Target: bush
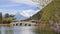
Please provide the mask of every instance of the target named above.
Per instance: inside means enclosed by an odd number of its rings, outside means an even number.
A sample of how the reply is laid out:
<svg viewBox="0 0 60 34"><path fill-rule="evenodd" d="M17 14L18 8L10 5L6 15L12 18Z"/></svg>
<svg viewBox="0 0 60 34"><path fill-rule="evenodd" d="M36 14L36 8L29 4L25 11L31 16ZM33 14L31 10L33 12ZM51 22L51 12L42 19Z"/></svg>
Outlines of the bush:
<svg viewBox="0 0 60 34"><path fill-rule="evenodd" d="M8 24L12 22L13 21L12 18L3 18L3 24Z"/></svg>

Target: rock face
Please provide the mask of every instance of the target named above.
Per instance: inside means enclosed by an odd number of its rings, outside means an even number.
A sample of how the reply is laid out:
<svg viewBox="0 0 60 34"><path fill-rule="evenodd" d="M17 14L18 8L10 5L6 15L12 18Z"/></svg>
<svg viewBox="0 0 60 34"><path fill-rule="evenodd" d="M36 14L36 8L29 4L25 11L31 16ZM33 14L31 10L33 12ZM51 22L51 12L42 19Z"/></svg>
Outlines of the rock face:
<svg viewBox="0 0 60 34"><path fill-rule="evenodd" d="M49 21L50 27L52 30L58 33L60 33L60 23L54 23L53 21Z"/></svg>
<svg viewBox="0 0 60 34"><path fill-rule="evenodd" d="M56 8L54 10L56 11L56 15L54 15L58 17L58 21L54 23L53 21L50 21L51 29L56 32L59 33L60 33L60 17L59 19L60 15L60 0L54 0L53 3L54 1L54 5L52 5ZM56 20L57 20L57 19L56 18Z"/></svg>

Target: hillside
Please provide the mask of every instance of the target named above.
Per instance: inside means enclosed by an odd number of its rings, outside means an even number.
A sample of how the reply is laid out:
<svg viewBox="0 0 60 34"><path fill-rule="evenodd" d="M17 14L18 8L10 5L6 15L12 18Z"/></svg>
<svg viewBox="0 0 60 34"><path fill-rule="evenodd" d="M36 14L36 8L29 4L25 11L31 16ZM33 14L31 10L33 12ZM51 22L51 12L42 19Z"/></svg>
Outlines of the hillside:
<svg viewBox="0 0 60 34"><path fill-rule="evenodd" d="M52 2L43 9L42 8L42 13L41 20L45 22L49 22L47 21L52 20L55 22L59 21L60 17L59 19L60 15L60 0L53 0Z"/></svg>
<svg viewBox="0 0 60 34"><path fill-rule="evenodd" d="M53 19L55 21L59 20L60 14L60 0L54 0L49 4L36 14L34 15L28 19L25 20L29 20L33 19L37 20L35 19L40 20L41 18L41 21L45 21L46 22L51 19Z"/></svg>
<svg viewBox="0 0 60 34"><path fill-rule="evenodd" d="M31 17L25 20L26 21L33 20L37 20L41 19L41 12L39 10L39 12L35 14Z"/></svg>
<svg viewBox="0 0 60 34"><path fill-rule="evenodd" d="M59 29L60 30L59 28L57 28L58 26L55 25L55 23L60 23L59 21L60 21L60 0L53 0L50 4L47 5L46 7L43 8L42 10L37 13L39 12L31 17L33 19L39 18L39 20L41 20L40 24L38 23L40 25L38 28L41 31L39 32L40 34L60 34L60 32L59 33L57 33L58 31L56 32L57 29ZM49 22L49 20L55 21L53 22L54 23L54 25L51 25L55 27L54 29L51 29L51 27L50 24L48 23ZM40 16L37 16L37 15L40 15ZM52 22L50 22L51 24ZM40 17L40 18L39 17ZM54 25L55 25L55 26ZM56 29L57 28L57 29ZM55 30L54 29L55 29ZM53 31L54 30L54 31Z"/></svg>

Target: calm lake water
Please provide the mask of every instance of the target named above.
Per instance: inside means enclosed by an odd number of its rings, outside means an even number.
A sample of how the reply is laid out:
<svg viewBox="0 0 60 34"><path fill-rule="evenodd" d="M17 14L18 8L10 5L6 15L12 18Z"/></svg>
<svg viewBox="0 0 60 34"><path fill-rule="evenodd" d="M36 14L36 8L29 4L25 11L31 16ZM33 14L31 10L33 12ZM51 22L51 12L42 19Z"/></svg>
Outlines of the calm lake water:
<svg viewBox="0 0 60 34"><path fill-rule="evenodd" d="M35 32L36 28L35 26L34 26L0 26L0 34L38 34Z"/></svg>

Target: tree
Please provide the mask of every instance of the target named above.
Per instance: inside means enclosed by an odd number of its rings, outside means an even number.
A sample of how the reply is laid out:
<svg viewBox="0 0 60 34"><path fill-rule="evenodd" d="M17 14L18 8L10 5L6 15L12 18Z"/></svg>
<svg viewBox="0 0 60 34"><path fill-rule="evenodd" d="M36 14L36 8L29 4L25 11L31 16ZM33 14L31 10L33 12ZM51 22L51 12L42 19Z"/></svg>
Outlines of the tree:
<svg viewBox="0 0 60 34"><path fill-rule="evenodd" d="M3 18L3 24L8 24L12 22L13 21L12 18Z"/></svg>
<svg viewBox="0 0 60 34"><path fill-rule="evenodd" d="M10 16L7 12L5 15L5 18L9 18Z"/></svg>
<svg viewBox="0 0 60 34"><path fill-rule="evenodd" d="M10 17L11 18L14 20L15 20L14 16L16 15L11 14Z"/></svg>
<svg viewBox="0 0 60 34"><path fill-rule="evenodd" d="M0 12L0 23L2 23L2 12Z"/></svg>
<svg viewBox="0 0 60 34"><path fill-rule="evenodd" d="M44 7L49 4L52 0L32 0L32 2L34 2L38 5Z"/></svg>
<svg viewBox="0 0 60 34"><path fill-rule="evenodd" d="M12 22L14 19L15 21L14 16L16 15L12 15L11 13L11 15L8 13L7 13L3 16L5 16L3 19L3 24L8 24Z"/></svg>
<svg viewBox="0 0 60 34"><path fill-rule="evenodd" d="M12 18L14 20L15 19L14 16L16 15L11 14L11 15L7 13L5 14L5 18Z"/></svg>
<svg viewBox="0 0 60 34"><path fill-rule="evenodd" d="M10 17L14 17L16 15L11 14Z"/></svg>

